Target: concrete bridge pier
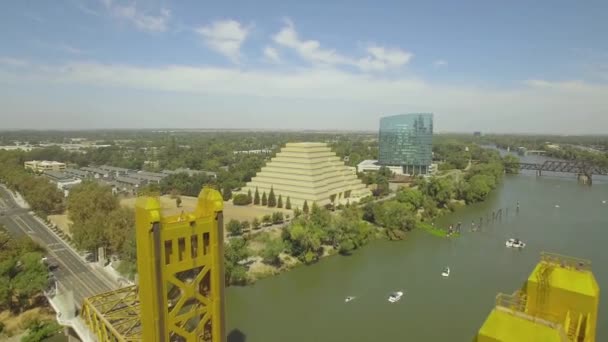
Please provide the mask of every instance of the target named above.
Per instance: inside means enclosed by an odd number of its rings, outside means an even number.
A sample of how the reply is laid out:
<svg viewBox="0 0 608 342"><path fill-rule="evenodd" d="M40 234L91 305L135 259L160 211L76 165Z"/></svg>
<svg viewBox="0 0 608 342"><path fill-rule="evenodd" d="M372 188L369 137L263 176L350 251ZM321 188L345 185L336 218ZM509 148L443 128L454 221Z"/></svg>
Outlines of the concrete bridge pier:
<svg viewBox="0 0 608 342"><path fill-rule="evenodd" d="M542 176L542 170L537 170L536 172L536 176Z"/></svg>

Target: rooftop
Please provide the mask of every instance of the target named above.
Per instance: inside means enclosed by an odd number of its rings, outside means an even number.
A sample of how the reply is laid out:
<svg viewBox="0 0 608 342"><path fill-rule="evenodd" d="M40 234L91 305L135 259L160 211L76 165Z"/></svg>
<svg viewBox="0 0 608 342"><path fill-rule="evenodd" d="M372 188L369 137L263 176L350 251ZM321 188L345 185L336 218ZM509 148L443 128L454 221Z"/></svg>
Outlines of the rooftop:
<svg viewBox="0 0 608 342"><path fill-rule="evenodd" d="M562 342L561 337L558 331L549 326L538 324L522 315L518 315L507 310L503 310L496 308L489 315L479 332L479 342L484 337L483 341L531 341Z"/></svg>
<svg viewBox="0 0 608 342"><path fill-rule="evenodd" d="M325 143L315 142L296 142L292 143L288 143L287 142L286 147L327 147L329 146Z"/></svg>
<svg viewBox="0 0 608 342"><path fill-rule="evenodd" d="M116 181L120 183L125 183L135 185L139 185L143 182L139 179L137 179L129 177L116 177Z"/></svg>
<svg viewBox="0 0 608 342"><path fill-rule="evenodd" d="M359 166L377 166L378 164L378 160L364 160L357 165Z"/></svg>
<svg viewBox="0 0 608 342"><path fill-rule="evenodd" d="M566 262L561 259L554 262L549 260L542 260L535 268L528 279L529 282L536 283L538 282L538 273L543 269L543 264L553 266L548 274L548 282L553 287L562 289L592 297L599 295L599 287L590 267L586 268L583 264L573 264Z"/></svg>
<svg viewBox="0 0 608 342"><path fill-rule="evenodd" d="M47 176L56 180L65 180L74 179L64 172L58 171L46 171L43 173Z"/></svg>

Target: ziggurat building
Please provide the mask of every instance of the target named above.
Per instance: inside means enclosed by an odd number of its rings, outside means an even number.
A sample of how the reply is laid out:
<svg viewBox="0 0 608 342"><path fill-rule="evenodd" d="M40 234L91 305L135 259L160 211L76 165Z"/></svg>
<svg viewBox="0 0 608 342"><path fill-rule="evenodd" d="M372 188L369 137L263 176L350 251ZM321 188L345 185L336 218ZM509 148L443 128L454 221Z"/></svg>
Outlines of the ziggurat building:
<svg viewBox="0 0 608 342"><path fill-rule="evenodd" d="M306 200L310 207L314 202L321 207L332 203L333 196L335 205L357 202L363 198L371 195L371 191L359 180L354 172L342 162L340 158L324 143L301 142L303 143L287 143L267 165L262 168L240 192L245 194L250 190L253 195L257 187L261 197L264 192L268 195L272 187L277 199L281 194L284 204L289 196L292 208L302 208Z"/></svg>

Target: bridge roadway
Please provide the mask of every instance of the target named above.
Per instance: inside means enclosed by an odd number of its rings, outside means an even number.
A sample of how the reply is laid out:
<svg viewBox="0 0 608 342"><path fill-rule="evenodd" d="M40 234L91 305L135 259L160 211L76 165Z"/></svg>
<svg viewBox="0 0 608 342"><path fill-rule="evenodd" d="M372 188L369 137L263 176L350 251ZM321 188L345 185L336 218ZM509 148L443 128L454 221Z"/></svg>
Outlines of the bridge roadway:
<svg viewBox="0 0 608 342"><path fill-rule="evenodd" d="M46 248L49 260L56 261L59 266L53 273L59 283L73 291L74 299L78 308L83 304L83 298L115 289L117 287L108 276L94 269L66 243L35 217L26 209L20 208L9 192L0 186L0 221L10 233L19 236L27 235Z"/></svg>

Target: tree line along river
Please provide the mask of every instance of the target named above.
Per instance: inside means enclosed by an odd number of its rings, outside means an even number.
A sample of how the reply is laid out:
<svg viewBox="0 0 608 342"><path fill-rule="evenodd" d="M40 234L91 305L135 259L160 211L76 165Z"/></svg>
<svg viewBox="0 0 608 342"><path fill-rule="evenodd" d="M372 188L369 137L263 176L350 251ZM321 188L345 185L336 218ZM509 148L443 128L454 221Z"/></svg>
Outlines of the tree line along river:
<svg viewBox="0 0 608 342"><path fill-rule="evenodd" d="M497 292L512 293L522 285L539 259L540 252L545 251L589 259L601 289L608 289L608 250L604 245L608 240L608 205L601 202L608 199L608 178L596 176L592 187L578 184L574 175L558 174L536 177L533 172L519 175L507 175L501 184L485 202L468 206L437 220L435 224L446 227L462 221L463 231L460 238L442 239L420 231L413 231L404 242L375 241L348 257L330 257L310 266L304 266L245 287L231 287L227 289L227 328L230 342L331 341L363 342L376 341L471 341L492 308ZM598 341L608 340L608 315L605 298L601 297L597 336ZM528 244L522 251L505 248L505 240L516 236ZM395 304L387 303L387 295L396 290L405 291L404 297ZM486 223L486 217L503 208L502 220ZM479 232L469 231L472 221L478 222L482 216L484 223ZM450 278L442 278L441 273L445 265L451 268ZM526 157L526 162L542 161L542 157ZM345 303L346 296L356 296L355 300ZM515 210L519 201L520 211Z"/></svg>

